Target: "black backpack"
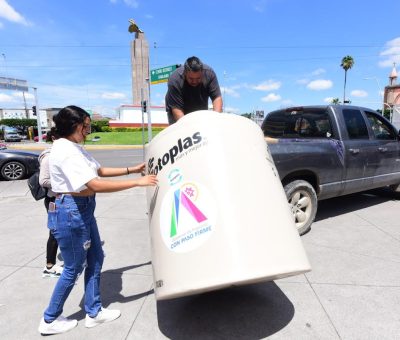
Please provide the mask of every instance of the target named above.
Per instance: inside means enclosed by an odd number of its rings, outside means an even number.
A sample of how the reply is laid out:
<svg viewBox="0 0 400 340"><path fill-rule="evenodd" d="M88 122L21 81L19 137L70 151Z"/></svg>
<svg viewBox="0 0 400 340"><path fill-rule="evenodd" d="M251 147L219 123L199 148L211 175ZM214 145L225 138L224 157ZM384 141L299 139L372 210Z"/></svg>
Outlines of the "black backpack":
<svg viewBox="0 0 400 340"><path fill-rule="evenodd" d="M43 187L39 184L39 171L37 171L29 178L27 183L32 195L33 196L35 200L40 200L46 197L48 189Z"/></svg>

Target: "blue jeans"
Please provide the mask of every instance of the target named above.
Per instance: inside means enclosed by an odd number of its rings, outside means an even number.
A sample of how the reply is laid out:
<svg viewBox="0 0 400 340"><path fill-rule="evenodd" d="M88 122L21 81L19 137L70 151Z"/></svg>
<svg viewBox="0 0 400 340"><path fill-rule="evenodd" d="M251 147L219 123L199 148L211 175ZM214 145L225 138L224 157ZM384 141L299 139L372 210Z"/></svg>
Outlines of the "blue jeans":
<svg viewBox="0 0 400 340"><path fill-rule="evenodd" d="M84 283L85 285L85 296L84 303L86 312L90 317L95 317L101 309L100 286L100 278L104 255L101 244L101 241L94 213L95 207L95 196L85 197L79 197L68 195L63 195L55 200L55 210L49 209L48 218L48 227L53 234L57 241L64 261L64 269L55 287L48 307L44 313L44 319L49 322L52 321L62 314L64 304L80 274L85 269Z"/></svg>

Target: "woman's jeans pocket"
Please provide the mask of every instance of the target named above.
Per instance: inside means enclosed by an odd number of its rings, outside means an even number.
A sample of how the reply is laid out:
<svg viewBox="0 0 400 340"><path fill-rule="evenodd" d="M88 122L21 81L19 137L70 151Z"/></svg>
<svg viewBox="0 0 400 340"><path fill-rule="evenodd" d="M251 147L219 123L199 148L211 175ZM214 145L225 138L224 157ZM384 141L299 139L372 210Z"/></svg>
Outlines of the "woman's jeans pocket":
<svg viewBox="0 0 400 340"><path fill-rule="evenodd" d="M55 211L49 211L48 214L48 219L47 226L50 231L54 231L56 230L57 222L57 212Z"/></svg>

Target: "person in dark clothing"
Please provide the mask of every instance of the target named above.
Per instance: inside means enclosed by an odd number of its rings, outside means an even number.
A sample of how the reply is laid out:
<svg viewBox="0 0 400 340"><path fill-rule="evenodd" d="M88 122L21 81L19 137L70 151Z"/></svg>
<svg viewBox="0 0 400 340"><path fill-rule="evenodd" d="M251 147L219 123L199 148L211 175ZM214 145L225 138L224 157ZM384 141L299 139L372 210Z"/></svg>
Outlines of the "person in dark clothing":
<svg viewBox="0 0 400 340"><path fill-rule="evenodd" d="M222 99L217 77L212 68L207 65L202 63L199 58L194 56L187 59L184 65L176 69L171 75L168 82L168 89L165 100L169 123L172 124L185 115L194 111L208 109L208 98L211 98L214 111L222 112Z"/></svg>
<svg viewBox="0 0 400 340"><path fill-rule="evenodd" d="M45 208L48 213L50 202L55 202L55 193L51 189L50 177L49 168L49 155L52 147L45 149L39 156L40 167L39 184L43 187L47 188L47 194L44 200ZM44 277L60 277L63 269L61 266L56 265L56 257L58 248L58 244L51 231L49 231L49 237L47 242L46 253L46 265L43 270L42 275ZM46 141L52 143L57 137L54 126L47 134Z"/></svg>

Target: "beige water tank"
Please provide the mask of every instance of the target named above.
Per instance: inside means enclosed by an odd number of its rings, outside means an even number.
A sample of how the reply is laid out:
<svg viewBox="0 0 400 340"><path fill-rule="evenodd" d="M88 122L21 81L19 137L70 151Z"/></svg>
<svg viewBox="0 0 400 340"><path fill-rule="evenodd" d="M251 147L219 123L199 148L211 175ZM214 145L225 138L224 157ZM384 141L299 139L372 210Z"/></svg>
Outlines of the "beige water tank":
<svg viewBox="0 0 400 340"><path fill-rule="evenodd" d="M232 114L218 113L211 111L197 111L186 116L157 135L145 148L147 171L158 175L159 187L147 189L153 271L156 298L160 300L190 295L231 286L272 280L306 272L311 269L299 236L277 172L260 127L248 119Z"/></svg>

